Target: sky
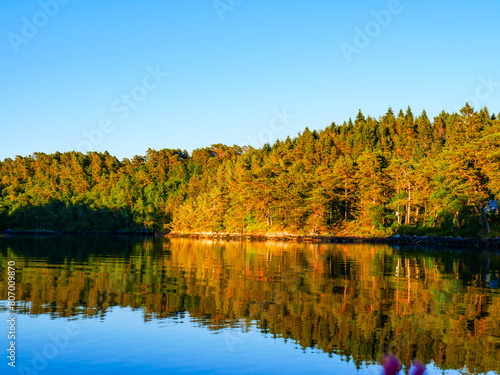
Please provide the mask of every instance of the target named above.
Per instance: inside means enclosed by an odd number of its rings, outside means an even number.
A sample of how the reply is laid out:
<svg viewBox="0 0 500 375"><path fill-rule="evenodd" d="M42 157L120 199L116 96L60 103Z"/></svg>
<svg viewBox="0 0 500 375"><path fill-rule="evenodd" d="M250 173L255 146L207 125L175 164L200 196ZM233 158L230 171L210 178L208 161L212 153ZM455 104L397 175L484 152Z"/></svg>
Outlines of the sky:
<svg viewBox="0 0 500 375"><path fill-rule="evenodd" d="M415 115L425 110L431 119L442 111L457 111L467 101L477 108L487 106L492 114L500 112L499 27L500 2L496 0L471 1L455 0L326 1L322 0L163 0L135 1L57 0L25 1L5 0L0 3L0 160L30 155L34 152L107 151L121 159L145 154L148 149L170 148L190 151L217 143L260 146L264 143L295 136L306 128L319 130L355 117L360 108L365 115L379 118L391 107L396 111L410 107Z"/></svg>

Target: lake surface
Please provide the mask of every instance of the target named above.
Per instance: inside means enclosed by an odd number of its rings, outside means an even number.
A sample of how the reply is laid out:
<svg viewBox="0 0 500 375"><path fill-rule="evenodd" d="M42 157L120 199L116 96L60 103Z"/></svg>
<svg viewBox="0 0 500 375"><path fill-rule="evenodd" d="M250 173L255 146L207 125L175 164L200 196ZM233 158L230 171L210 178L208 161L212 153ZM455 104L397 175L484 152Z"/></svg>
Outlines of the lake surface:
<svg viewBox="0 0 500 375"><path fill-rule="evenodd" d="M16 370L6 366L9 360L2 355L0 373L49 374L139 374L143 373L240 374L381 374L380 362L386 352L396 353L405 366L415 357L427 365L427 374L500 373L500 293L498 288L500 254L480 251L432 250L420 248L397 249L386 245L358 244L314 244L116 237L109 236L83 237L0 237L0 342L4 354L8 348L7 264L15 260L17 309L16 322Z"/></svg>

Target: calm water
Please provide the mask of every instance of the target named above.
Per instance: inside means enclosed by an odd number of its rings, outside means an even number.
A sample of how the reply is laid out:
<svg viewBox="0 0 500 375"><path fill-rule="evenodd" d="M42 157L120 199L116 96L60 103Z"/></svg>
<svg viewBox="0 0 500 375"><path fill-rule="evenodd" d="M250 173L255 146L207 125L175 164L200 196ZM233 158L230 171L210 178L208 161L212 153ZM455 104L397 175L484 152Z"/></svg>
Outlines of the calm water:
<svg viewBox="0 0 500 375"><path fill-rule="evenodd" d="M8 359L2 354L0 373L51 374L233 373L258 374L380 374L380 362L385 352L395 352L405 365L415 357L427 365L428 374L500 373L500 293L498 287L500 255L493 253L443 250L397 249L384 245L345 245L248 242L226 242L202 240L103 237L0 238L0 341L3 354L8 347L7 261L16 261L17 279L16 370L7 367Z"/></svg>

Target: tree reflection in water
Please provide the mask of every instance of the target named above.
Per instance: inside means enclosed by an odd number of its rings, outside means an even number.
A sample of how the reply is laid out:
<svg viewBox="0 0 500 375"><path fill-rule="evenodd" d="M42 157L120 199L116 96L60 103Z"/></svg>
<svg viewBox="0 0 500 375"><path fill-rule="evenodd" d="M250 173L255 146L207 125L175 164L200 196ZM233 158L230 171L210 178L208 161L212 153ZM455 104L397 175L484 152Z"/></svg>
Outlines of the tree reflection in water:
<svg viewBox="0 0 500 375"><path fill-rule="evenodd" d="M230 327L245 329L252 327L275 336L294 340L304 348L310 347L337 354L358 364L381 362L386 352L395 353L407 369L415 357L425 363L433 362L442 369L468 369L475 372L500 371L500 295L494 281L499 279L500 255L483 252L435 251L420 249L397 250L385 245L346 245L224 241L112 237L62 237L50 238L0 238L0 294L6 299L6 260L15 260L19 271L17 283L19 312L29 314L50 314L55 317L78 316L82 318L104 317L111 306L130 307L143 310L145 320L173 317L187 311L194 321L215 331Z"/></svg>

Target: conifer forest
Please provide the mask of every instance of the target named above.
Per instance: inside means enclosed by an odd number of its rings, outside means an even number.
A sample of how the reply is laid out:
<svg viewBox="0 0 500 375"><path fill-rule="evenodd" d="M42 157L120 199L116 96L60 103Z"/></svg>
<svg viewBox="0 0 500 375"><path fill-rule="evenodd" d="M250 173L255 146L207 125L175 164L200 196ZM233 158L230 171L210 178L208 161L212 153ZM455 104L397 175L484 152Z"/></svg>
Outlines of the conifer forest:
<svg viewBox="0 0 500 375"><path fill-rule="evenodd" d="M178 149L147 150L146 155L120 160L106 152L73 152L47 154L38 152L0 161L0 230L112 231L215 232L252 234L281 232L303 234L381 236L399 233L428 235L479 236L497 235L498 211L488 210L488 203L500 197L500 119L486 108L476 110L467 104L457 113L443 112L431 120L424 111L415 116L410 108L396 112L389 108L385 115L377 119L363 114L361 109L354 120L331 125L320 131L306 129L297 136L257 148L217 144L189 152Z"/></svg>

